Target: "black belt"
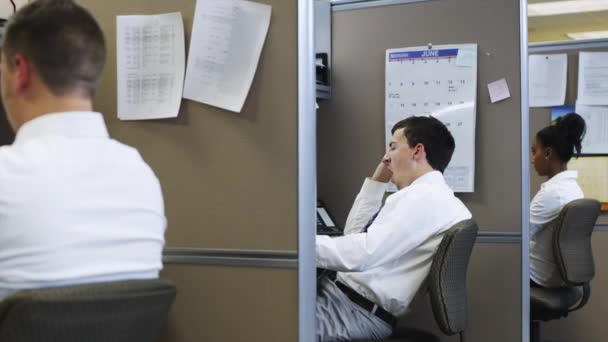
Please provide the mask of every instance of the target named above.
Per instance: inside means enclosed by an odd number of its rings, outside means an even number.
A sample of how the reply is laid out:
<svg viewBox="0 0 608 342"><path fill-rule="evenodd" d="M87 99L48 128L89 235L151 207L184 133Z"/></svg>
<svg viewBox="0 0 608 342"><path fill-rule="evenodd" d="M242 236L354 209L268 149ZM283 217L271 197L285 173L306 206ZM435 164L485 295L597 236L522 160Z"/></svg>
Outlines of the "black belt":
<svg viewBox="0 0 608 342"><path fill-rule="evenodd" d="M354 303L381 319L387 323L393 328L396 324L396 317L376 304L369 300L352 289L346 285L338 281L334 282L340 290Z"/></svg>

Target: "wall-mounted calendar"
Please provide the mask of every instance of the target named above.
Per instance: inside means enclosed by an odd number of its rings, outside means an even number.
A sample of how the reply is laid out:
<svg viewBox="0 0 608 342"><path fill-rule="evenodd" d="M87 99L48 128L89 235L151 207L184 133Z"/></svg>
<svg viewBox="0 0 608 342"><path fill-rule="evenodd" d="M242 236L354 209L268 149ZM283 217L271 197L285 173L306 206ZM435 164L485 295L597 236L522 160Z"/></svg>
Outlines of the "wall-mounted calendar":
<svg viewBox="0 0 608 342"><path fill-rule="evenodd" d="M444 174L446 181L455 192L474 192L475 156L476 88L477 70L477 44L461 44L390 49L386 51L385 118L387 144L390 140L391 129L396 122L411 116L431 115L442 121L448 128L454 137L456 144L455 152Z"/></svg>

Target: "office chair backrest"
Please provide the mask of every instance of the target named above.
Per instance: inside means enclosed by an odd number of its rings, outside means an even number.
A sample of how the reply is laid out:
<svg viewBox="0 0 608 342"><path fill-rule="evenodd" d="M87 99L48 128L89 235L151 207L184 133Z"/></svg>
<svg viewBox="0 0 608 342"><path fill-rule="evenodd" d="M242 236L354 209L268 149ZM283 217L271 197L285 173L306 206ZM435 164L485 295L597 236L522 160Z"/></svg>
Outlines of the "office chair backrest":
<svg viewBox="0 0 608 342"><path fill-rule="evenodd" d="M466 278L468 263L477 234L478 226L474 220L468 219L456 224L446 232L434 256L429 276L429 293L434 316L441 330L448 335L463 332L466 326Z"/></svg>
<svg viewBox="0 0 608 342"><path fill-rule="evenodd" d="M167 281L155 279L151 280L136 280L71 286L21 291L0 301L0 342L49 342L53 341L70 342L134 342L153 342L158 338L158 334L176 294L175 286Z"/></svg>
<svg viewBox="0 0 608 342"><path fill-rule="evenodd" d="M600 211L600 204L597 200L591 199L579 199L571 202L564 206L556 219L548 223L548 229L554 229L553 234L553 253L563 279L566 284L570 286L578 286L587 283L593 278L595 273L593 255L591 245L591 235L594 229L595 223Z"/></svg>

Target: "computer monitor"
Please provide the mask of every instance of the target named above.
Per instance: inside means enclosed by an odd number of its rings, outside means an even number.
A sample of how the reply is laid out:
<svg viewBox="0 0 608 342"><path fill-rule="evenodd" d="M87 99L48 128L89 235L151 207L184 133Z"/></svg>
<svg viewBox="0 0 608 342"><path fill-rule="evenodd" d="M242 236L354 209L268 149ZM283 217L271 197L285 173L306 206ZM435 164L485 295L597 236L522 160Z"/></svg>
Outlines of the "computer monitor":
<svg viewBox="0 0 608 342"><path fill-rule="evenodd" d="M338 236L343 234L342 230L337 226L333 217L326 208L325 204L321 200L317 199L317 234L322 235Z"/></svg>

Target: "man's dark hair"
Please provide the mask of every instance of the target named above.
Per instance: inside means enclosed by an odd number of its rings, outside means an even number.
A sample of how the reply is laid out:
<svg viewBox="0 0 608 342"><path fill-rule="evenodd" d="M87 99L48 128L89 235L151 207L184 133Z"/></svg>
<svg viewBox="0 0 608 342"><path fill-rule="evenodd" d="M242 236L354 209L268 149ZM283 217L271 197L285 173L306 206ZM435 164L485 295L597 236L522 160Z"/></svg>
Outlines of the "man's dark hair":
<svg viewBox="0 0 608 342"><path fill-rule="evenodd" d="M412 148L418 144L422 144L425 149L427 161L433 169L437 170L443 173L450 161L455 148L455 142L453 136L444 124L434 117L418 116L413 116L396 123L390 132L394 134L396 130L403 128L403 132L408 141L408 145Z"/></svg>
<svg viewBox="0 0 608 342"><path fill-rule="evenodd" d="M93 98L105 61L106 48L103 34L99 26L93 17L88 11L71 0L36 0L23 7L8 21L4 34L2 49L5 57L9 62L9 66L16 54L22 54L33 66L43 81L54 95L60 96L73 91L82 91L82 95Z"/></svg>

